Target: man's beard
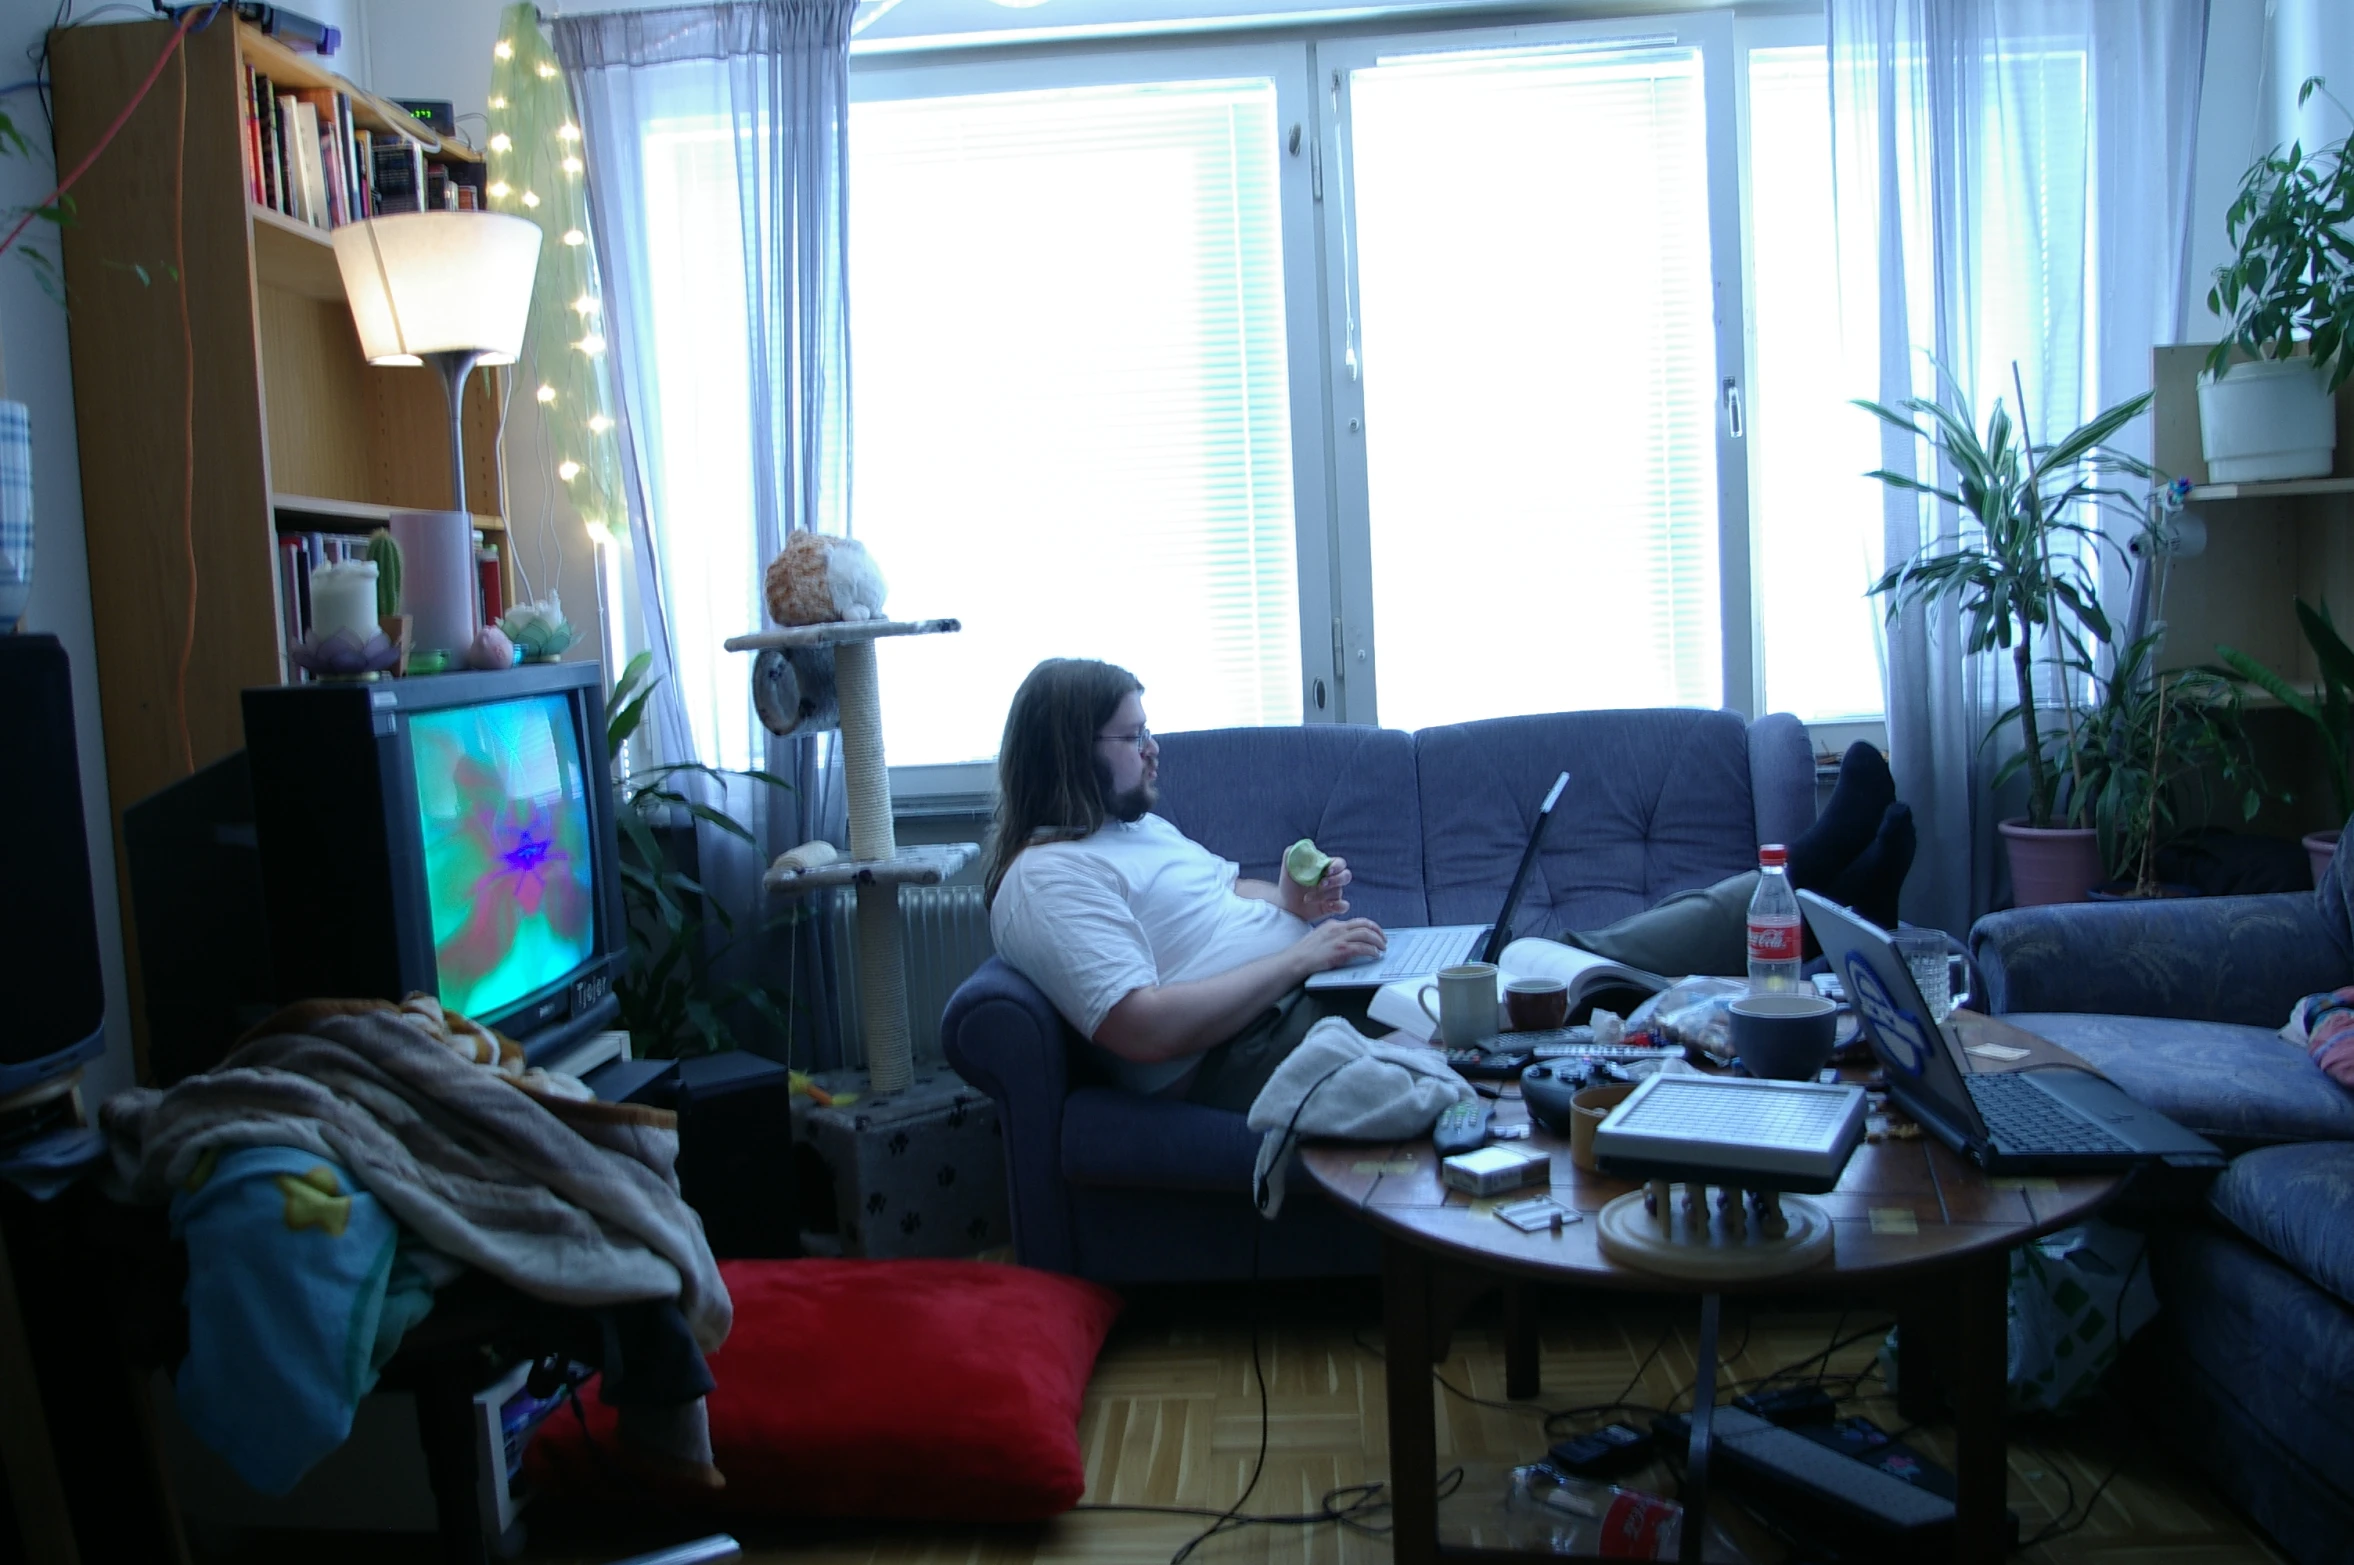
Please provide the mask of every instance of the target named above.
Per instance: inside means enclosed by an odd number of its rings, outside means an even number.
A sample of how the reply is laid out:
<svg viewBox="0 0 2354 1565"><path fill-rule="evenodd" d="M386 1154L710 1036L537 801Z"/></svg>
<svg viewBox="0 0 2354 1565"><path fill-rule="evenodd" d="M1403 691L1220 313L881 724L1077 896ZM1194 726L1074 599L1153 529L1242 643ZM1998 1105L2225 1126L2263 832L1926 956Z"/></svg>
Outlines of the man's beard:
<svg viewBox="0 0 2354 1565"><path fill-rule="evenodd" d="M1157 786L1150 775L1140 778L1136 785L1124 791L1114 792L1109 765L1097 758L1095 764L1100 796L1108 815L1121 822L1131 824L1141 819L1157 800Z"/></svg>

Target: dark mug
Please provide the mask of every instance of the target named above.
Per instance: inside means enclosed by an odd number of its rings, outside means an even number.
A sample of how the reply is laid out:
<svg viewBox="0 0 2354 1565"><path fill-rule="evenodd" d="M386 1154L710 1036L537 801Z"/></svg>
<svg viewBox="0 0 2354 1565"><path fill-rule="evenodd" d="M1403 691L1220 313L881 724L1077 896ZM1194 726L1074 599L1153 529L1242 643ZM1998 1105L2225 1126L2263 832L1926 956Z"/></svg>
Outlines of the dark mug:
<svg viewBox="0 0 2354 1565"><path fill-rule="evenodd" d="M1815 1079L1835 1047L1837 1007L1832 1001L1811 993L1776 993L1745 995L1729 1002L1730 1040L1743 1066L1755 1077L1795 1081Z"/></svg>
<svg viewBox="0 0 2354 1565"><path fill-rule="evenodd" d="M1516 979L1506 986L1504 999L1507 1016L1513 1029L1521 1031L1536 1031L1558 1029L1565 1025L1569 1010L1568 988L1562 980L1545 978Z"/></svg>

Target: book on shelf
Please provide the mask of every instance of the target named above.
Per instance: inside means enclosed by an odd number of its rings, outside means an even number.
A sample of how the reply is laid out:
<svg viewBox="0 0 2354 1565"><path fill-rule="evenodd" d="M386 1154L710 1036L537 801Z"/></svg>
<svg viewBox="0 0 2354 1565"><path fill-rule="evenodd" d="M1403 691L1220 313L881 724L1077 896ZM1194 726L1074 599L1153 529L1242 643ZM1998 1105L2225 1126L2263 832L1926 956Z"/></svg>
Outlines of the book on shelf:
<svg viewBox="0 0 2354 1565"><path fill-rule="evenodd" d="M1589 1001L1613 993L1647 996L1668 988L1671 980L1551 939L1527 936L1509 943L1497 960L1499 999L1505 985L1520 979L1557 978L1567 985L1572 1016ZM1434 974L1382 985L1368 1005L1367 1018L1425 1043L1436 1033L1436 1023L1420 1004L1419 991L1436 983Z"/></svg>
<svg viewBox="0 0 2354 1565"><path fill-rule="evenodd" d="M422 170L422 147L404 137L371 132L358 127L349 94L320 88L285 90L250 66L245 66L244 153L249 198L258 204L315 227L330 228L392 210L414 210L416 206L381 206L377 196L386 155L415 156ZM415 189L420 180L398 188Z"/></svg>

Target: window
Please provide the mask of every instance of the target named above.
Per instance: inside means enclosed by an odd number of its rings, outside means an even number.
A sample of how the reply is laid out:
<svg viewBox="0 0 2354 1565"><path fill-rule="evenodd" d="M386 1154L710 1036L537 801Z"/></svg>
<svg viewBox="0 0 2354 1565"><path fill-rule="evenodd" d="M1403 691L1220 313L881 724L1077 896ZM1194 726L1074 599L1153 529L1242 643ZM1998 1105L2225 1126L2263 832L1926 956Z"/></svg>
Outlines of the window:
<svg viewBox="0 0 2354 1565"><path fill-rule="evenodd" d="M1386 59L1346 72L1349 217L1359 315L1379 721L1402 728L1564 708L1718 704L1722 688L1714 338L1704 60L1698 46L1592 46L1573 37L1556 46Z"/></svg>
<svg viewBox="0 0 2354 1565"><path fill-rule="evenodd" d="M1882 498L1879 486L1859 477L1881 464L1877 421L1850 401L1874 388L1852 383L1842 352L1838 262L1832 195L1828 63L1822 44L1754 48L1747 53L1747 181L1752 387L1749 409L1749 454L1764 706L1817 723L1880 717L1885 659L1878 602L1865 595L1882 570Z"/></svg>
<svg viewBox="0 0 2354 1565"><path fill-rule="evenodd" d="M885 567L895 614L959 616L963 634L882 644L889 758L946 792L980 789L1014 686L1044 656L1103 656L1143 678L1157 729L1343 720L1406 727L1560 708L1687 703L1868 720L1880 711L1876 608L1862 593L1879 566L1873 431L1841 369L1821 30L1743 23L1711 14L1212 47L1068 45L997 56L861 57L850 124L851 525ZM646 142L663 414L651 443L674 625L741 627L760 614L731 532L750 507L740 364L712 346L744 338L730 130L686 111ZM705 754L740 766L754 753L738 660L699 631L677 635L680 689Z"/></svg>
<svg viewBox="0 0 2354 1565"><path fill-rule="evenodd" d="M902 766L979 761L994 757L1008 699L1029 668L1048 655L1098 656L1128 666L1148 685L1154 724L1166 730L1301 721L1300 624L1276 81L1266 74L1093 82L1024 90L891 95L924 81L864 79L852 121L853 528L888 571L894 612L960 616L961 635L884 644L886 753Z"/></svg>

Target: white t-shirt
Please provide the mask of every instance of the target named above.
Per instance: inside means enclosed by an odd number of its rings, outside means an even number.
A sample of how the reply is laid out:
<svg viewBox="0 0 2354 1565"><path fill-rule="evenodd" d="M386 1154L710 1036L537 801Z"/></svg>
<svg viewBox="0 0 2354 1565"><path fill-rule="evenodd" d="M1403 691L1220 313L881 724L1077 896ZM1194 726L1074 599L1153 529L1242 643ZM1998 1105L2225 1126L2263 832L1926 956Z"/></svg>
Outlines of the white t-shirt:
<svg viewBox="0 0 2354 1565"><path fill-rule="evenodd" d="M1125 996L1140 988L1212 977L1291 946L1306 934L1309 925L1278 907L1234 892L1240 866L1213 855L1155 814L1132 823L1110 822L1085 840L1033 844L1010 864L991 909L991 930L998 954L1037 985L1082 1037L1091 1040L1106 1014ZM1135 1091L1155 1092L1179 1079L1195 1063L1188 1059L1141 1065L1098 1051L1118 1080Z"/></svg>

